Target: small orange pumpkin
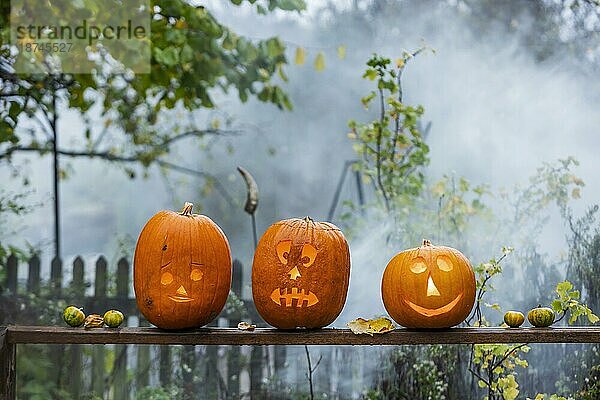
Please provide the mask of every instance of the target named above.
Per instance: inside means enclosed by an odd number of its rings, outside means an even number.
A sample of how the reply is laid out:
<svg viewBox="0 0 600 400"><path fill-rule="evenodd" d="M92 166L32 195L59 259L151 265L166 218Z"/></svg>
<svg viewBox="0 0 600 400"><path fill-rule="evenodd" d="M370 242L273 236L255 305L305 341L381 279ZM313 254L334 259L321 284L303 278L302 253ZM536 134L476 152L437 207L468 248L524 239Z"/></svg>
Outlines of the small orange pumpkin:
<svg viewBox="0 0 600 400"><path fill-rule="evenodd" d="M209 218L203 215L192 214L192 203L186 203L180 214L172 211L161 211L152 217L143 228L138 240L134 257L134 287L138 307L146 319L158 327L165 329L178 329L198 327L205 325L214 319L221 311L225 304L231 285L232 262L228 240L220 228Z"/></svg>
<svg viewBox="0 0 600 400"><path fill-rule="evenodd" d="M291 219L280 221L269 227L260 240L255 252L252 270L252 290L254 302L258 312L272 326L283 329L303 328L318 328L330 324L340 314L346 299L350 273L350 256L347 242L341 231L333 224L325 222L316 222L308 217L302 219Z"/></svg>
<svg viewBox="0 0 600 400"><path fill-rule="evenodd" d="M459 324L468 316L474 304L476 290L474 273L468 260L462 253L455 249L443 246L433 246L428 240L424 240L422 246L400 252L390 261L385 270L382 281L382 296L385 307L389 314L398 324L411 328L445 328Z"/></svg>

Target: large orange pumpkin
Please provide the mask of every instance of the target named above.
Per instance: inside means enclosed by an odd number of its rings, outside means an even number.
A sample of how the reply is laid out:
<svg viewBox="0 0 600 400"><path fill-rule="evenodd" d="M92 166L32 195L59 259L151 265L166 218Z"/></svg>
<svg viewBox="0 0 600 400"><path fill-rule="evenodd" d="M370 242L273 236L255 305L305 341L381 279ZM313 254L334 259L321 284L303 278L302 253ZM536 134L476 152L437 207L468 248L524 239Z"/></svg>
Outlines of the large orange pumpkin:
<svg viewBox="0 0 600 400"><path fill-rule="evenodd" d="M280 329L307 328L318 328L331 324L340 313L345 303L349 281L350 269L350 256L347 242L342 233L335 225L325 222L316 222L307 217L303 219L291 219L280 221L269 227L260 240L255 253L252 270L252 291L255 305L260 315L270 324Z"/></svg>
<svg viewBox="0 0 600 400"><path fill-rule="evenodd" d="M403 251L396 255L388 264L384 272L382 283L382 296L385 307L392 318L401 325L411 328L444 328L454 326L462 322L469 314L474 304L476 290L474 273L468 259L462 253L455 249L443 246L434 246L426 239L421 247Z"/></svg>
<svg viewBox="0 0 600 400"><path fill-rule="evenodd" d="M138 307L146 319L158 327L165 329L178 329L198 327L205 325L214 319L221 311L224 306L230 289L232 264L230 249L227 238L220 228L209 218L203 215L192 214L192 203L186 203L180 214L172 211L161 211L152 217L143 228L137 243L134 259L134 287Z"/></svg>

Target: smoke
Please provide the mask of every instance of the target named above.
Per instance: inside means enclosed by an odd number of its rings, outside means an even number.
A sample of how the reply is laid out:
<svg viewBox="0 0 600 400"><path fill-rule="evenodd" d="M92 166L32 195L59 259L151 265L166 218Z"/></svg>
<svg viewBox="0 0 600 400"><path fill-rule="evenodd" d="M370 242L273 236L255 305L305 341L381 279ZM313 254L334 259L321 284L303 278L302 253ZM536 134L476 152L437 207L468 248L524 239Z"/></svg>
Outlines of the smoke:
<svg viewBox="0 0 600 400"><path fill-rule="evenodd" d="M289 83L285 84L294 105L294 112L281 112L272 106L252 100L242 105L234 94L215 93L219 107L247 130L243 135L202 143L211 147L208 152L196 145L179 148L172 157L181 164L216 174L239 204L231 207L216 191L203 198L199 196L202 180L171 172L168 186L156 169L151 169L149 179L128 180L122 172L100 161L80 160L70 162L70 177L62 183L63 238L65 259L78 254L117 253L117 236L136 238L146 220L161 208L178 209L186 200L199 199L198 208L221 225L231 242L234 257L241 259L245 267L245 297L250 295L249 279L253 248L250 218L244 213L245 185L235 169L239 164L252 173L261 189L257 218L259 236L276 220L309 215L316 219L326 218L345 160L355 159L347 133L347 120L369 121L375 118L375 110L364 110L359 100L371 90L371 83L361 79L364 63L373 52L395 58L425 42L437 52L422 54L409 63L403 77L404 101L425 106L425 121L433 122L429 138L431 162L426 172L432 182L452 172L475 183L489 183L494 189L527 183L527 179L541 163L573 155L582 163L576 172L587 185L575 207L576 213L600 198L600 184L596 178L600 117L598 110L598 83L585 74L569 53L539 62L523 44L519 32L529 27L530 15L514 15L515 30L489 26L482 35L467 17L468 12L439 2L420 7L412 2L399 2L397 7L376 17L349 12L352 2L339 2L338 9L323 11L324 2L310 1L307 14L292 16L279 12L274 16L258 16L247 7L239 8L222 1L204 2L220 21L242 34L255 38L278 36L288 43L290 61L296 44L307 50L307 64L286 66ZM351 281L346 306L333 326L342 327L352 318L385 315L380 295L380 279L386 264L397 251L419 245L420 237L398 249L388 247L385 239L394 228L375 221L357 230L350 240L352 260ZM32 159L27 168L36 189L35 198L46 200L45 205L18 222L24 226L22 235L35 244L52 238L49 158ZM565 249L564 228L555 214L540 237L541 250L553 258ZM75 116L69 113L59 122L65 148L83 128ZM348 178L340 198L357 202L355 189ZM319 50L325 53L325 71L315 72L312 63ZM346 45L346 59L337 58L337 46ZM197 117L209 121L215 114L199 111ZM7 188L19 189L20 182L7 182ZM339 224L342 206L332 221ZM507 300L510 293L498 293ZM499 242L494 250L508 243Z"/></svg>

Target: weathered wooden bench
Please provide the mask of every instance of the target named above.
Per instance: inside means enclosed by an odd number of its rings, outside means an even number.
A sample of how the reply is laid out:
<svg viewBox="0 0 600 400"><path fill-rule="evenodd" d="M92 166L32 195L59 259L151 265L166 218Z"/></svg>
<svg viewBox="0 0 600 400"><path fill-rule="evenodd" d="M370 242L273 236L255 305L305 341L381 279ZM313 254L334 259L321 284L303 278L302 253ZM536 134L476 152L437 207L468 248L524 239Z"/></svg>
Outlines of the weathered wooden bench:
<svg viewBox="0 0 600 400"><path fill-rule="evenodd" d="M274 329L260 328L253 331L243 331L232 328L203 328L195 330L171 332L153 328L126 327L117 329L90 329L44 326L28 326L11 325L0 328L0 399L15 400L16 368L16 345L21 344L125 344L148 345L323 345L331 346L340 345L416 345L449 344L514 343L600 343L600 327L563 327L541 328L456 328L434 331L400 329L381 335L356 335L346 329L324 329L308 331L283 331Z"/></svg>

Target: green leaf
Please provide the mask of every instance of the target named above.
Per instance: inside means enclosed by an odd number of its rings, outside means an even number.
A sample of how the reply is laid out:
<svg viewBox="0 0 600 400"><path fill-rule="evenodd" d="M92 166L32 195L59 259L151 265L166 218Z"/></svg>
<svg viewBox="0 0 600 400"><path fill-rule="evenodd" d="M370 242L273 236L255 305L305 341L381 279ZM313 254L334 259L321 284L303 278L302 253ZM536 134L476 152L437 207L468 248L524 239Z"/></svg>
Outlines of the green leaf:
<svg viewBox="0 0 600 400"><path fill-rule="evenodd" d="M519 393L519 390L513 387L509 387L511 388L504 389L502 393L503 397L504 400L512 400L516 399Z"/></svg>
<svg viewBox="0 0 600 400"><path fill-rule="evenodd" d="M167 66L173 66L178 64L179 60L179 56L178 49L172 46L170 46L165 49L154 48L154 54L155 58L158 63L163 64Z"/></svg>
<svg viewBox="0 0 600 400"><path fill-rule="evenodd" d="M556 291L559 293L566 293L572 289L573 287L572 283L568 281L564 281L557 284Z"/></svg>
<svg viewBox="0 0 600 400"><path fill-rule="evenodd" d="M322 71L325 69L325 61L324 54L322 51L318 53L315 59L314 66L314 67L317 72L321 72Z"/></svg>
<svg viewBox="0 0 600 400"><path fill-rule="evenodd" d="M267 52L269 56L273 58L284 53L285 48L279 39L275 38L270 38L272 39L268 39L266 43L267 47Z"/></svg>
<svg viewBox="0 0 600 400"><path fill-rule="evenodd" d="M259 4L257 4L256 7L258 14L262 15L266 15L268 11L267 10L266 8Z"/></svg>
<svg viewBox="0 0 600 400"><path fill-rule="evenodd" d="M282 65L281 63L277 65L277 71L279 76L284 82L288 82L288 78L283 69L283 63Z"/></svg>
<svg viewBox="0 0 600 400"><path fill-rule="evenodd" d="M272 10L278 8L282 10L291 11L301 11L306 9L306 4L304 0L269 0L269 9Z"/></svg>
<svg viewBox="0 0 600 400"><path fill-rule="evenodd" d="M186 43L181 50L180 57L182 63L187 63L193 61L194 57L194 52L192 48Z"/></svg>
<svg viewBox="0 0 600 400"><path fill-rule="evenodd" d="M551 304L551 307L555 312L559 313L563 311L563 306L561 301L557 299L555 300L553 300Z"/></svg>
<svg viewBox="0 0 600 400"><path fill-rule="evenodd" d="M377 79L378 75L377 71L373 69L367 69L363 75L363 78L366 78L372 81L376 79Z"/></svg>
<svg viewBox="0 0 600 400"><path fill-rule="evenodd" d="M295 58L295 64L298 65L303 65L305 62L305 52L304 48L300 47L298 47L297 49L296 47Z"/></svg>

